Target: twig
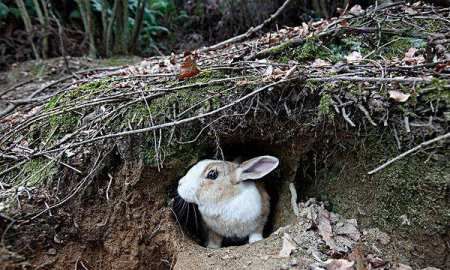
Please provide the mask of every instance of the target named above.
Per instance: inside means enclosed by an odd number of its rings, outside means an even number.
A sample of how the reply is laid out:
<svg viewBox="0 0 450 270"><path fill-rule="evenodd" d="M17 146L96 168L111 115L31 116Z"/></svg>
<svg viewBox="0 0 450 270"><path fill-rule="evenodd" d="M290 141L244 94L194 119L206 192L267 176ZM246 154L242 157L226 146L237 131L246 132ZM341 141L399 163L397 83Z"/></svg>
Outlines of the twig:
<svg viewBox="0 0 450 270"><path fill-rule="evenodd" d="M30 220L32 220L40 216L46 212L52 209L60 206L73 197L79 191L91 176L94 173L101 162L100 159L102 155L101 154L103 153L100 152L95 162L93 167L87 176L84 177L72 193L59 202L39 212L31 217Z"/></svg>
<svg viewBox="0 0 450 270"><path fill-rule="evenodd" d="M400 82L410 83L419 82L430 82L431 78L412 77L404 78L391 78L369 77L347 76L342 76L336 75L338 76L332 76L314 77L306 78L306 81L316 82L320 82L343 81L349 81L372 82L378 82L383 83Z"/></svg>
<svg viewBox="0 0 450 270"><path fill-rule="evenodd" d="M48 155L44 155L45 157L58 163L80 174L82 174L82 171L81 171L74 167L66 163L52 157Z"/></svg>
<svg viewBox="0 0 450 270"><path fill-rule="evenodd" d="M73 144L69 147L77 147L83 145L100 140L118 137L121 137L134 134L142 133L154 130L159 129L175 126L185 123L190 122L194 120L204 118L216 114L237 104L263 91L271 89L275 86L284 83L296 80L298 79L288 79L274 82L259 88L246 95L231 102L223 106L211 111L187 118L166 123L152 126L145 128L132 130L109 134L97 137ZM37 153L33 156L38 156L45 153L49 153L61 150L62 149L55 149L50 151Z"/></svg>
<svg viewBox="0 0 450 270"><path fill-rule="evenodd" d="M112 175L109 172L108 174L109 180L106 191L106 198L108 202L109 200L109 192L113 179Z"/></svg>
<svg viewBox="0 0 450 270"><path fill-rule="evenodd" d="M215 50L226 46L230 44L238 42L248 38L258 31L259 31L267 25L269 24L280 15L283 10L284 10L291 0L286 0L280 8L261 24L255 27L252 27L245 32L245 33L226 40L217 44L199 50L199 52L201 52L211 50Z"/></svg>
<svg viewBox="0 0 450 270"><path fill-rule="evenodd" d="M361 110L368 120L373 126L377 126L377 125L372 119L369 113L361 104L357 104L357 107Z"/></svg>
<svg viewBox="0 0 450 270"><path fill-rule="evenodd" d="M404 117L404 119L405 129L407 133L410 133L411 132L409 122L409 118L406 114Z"/></svg>
<svg viewBox="0 0 450 270"><path fill-rule="evenodd" d="M299 209L297 203L297 193L293 182L289 183L289 188L291 195L291 205L294 213L298 218L299 214Z"/></svg>
<svg viewBox="0 0 450 270"><path fill-rule="evenodd" d="M445 139L450 138L450 132L443 135L437 137L433 139L423 142L415 147L401 154L385 163L371 171L368 172L368 176L369 175L373 174L381 170L392 163L426 146L441 140Z"/></svg>
<svg viewBox="0 0 450 270"><path fill-rule="evenodd" d="M0 97L16 89L17 88L29 83L33 82L33 79L29 79L31 80L27 80L14 85L9 88L5 90L0 91Z"/></svg>

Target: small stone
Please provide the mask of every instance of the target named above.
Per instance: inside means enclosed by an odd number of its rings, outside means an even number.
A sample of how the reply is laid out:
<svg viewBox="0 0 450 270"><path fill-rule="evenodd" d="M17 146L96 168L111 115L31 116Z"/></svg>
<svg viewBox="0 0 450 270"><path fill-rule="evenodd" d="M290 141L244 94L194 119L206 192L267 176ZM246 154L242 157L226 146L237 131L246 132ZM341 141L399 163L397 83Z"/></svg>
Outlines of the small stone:
<svg viewBox="0 0 450 270"><path fill-rule="evenodd" d="M371 265L375 268L379 268L384 266L388 262L386 262L380 258L375 256L371 254L370 253L367 257L368 260Z"/></svg>
<svg viewBox="0 0 450 270"><path fill-rule="evenodd" d="M296 259L293 259L289 262L289 266L294 267L292 266L297 266L298 265L298 261Z"/></svg>
<svg viewBox="0 0 450 270"><path fill-rule="evenodd" d="M397 270L413 270L411 269L413 268L408 265L403 264L399 263L398 265L394 266L394 268L392 269Z"/></svg>
<svg viewBox="0 0 450 270"><path fill-rule="evenodd" d="M263 255L265 256L261 256L261 259L265 261L269 259L269 256L267 255Z"/></svg>
<svg viewBox="0 0 450 270"><path fill-rule="evenodd" d="M283 264L280 268L280 270L288 270L289 268L289 266L285 264Z"/></svg>
<svg viewBox="0 0 450 270"><path fill-rule="evenodd" d="M47 254L52 255L56 255L57 253L56 249L52 248L50 248L47 252Z"/></svg>

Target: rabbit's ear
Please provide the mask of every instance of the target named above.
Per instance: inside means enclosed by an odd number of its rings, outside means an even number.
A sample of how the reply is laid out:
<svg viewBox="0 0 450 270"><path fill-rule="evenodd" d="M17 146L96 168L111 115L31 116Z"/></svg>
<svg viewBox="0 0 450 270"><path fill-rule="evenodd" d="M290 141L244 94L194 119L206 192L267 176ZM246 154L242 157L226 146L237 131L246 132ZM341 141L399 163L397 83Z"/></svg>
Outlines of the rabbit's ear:
<svg viewBox="0 0 450 270"><path fill-rule="evenodd" d="M263 177L272 171L277 167L279 163L278 159L272 156L262 156L253 158L244 162L240 164L238 168L239 182L249 179L259 179Z"/></svg>

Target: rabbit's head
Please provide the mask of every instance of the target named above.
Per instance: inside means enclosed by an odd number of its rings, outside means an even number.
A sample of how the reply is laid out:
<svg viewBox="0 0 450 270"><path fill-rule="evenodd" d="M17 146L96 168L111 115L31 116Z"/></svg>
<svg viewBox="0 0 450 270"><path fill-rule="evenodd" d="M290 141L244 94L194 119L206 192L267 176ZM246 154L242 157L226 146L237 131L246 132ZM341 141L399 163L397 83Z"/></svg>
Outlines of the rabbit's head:
<svg viewBox="0 0 450 270"><path fill-rule="evenodd" d="M246 184L246 180L260 179L272 171L278 166L279 162L277 158L270 156L260 156L246 161L239 164L232 162L216 160L203 160L194 165L179 182L178 189L178 193L185 201L199 205L214 204L227 201L239 195L243 188Z"/></svg>

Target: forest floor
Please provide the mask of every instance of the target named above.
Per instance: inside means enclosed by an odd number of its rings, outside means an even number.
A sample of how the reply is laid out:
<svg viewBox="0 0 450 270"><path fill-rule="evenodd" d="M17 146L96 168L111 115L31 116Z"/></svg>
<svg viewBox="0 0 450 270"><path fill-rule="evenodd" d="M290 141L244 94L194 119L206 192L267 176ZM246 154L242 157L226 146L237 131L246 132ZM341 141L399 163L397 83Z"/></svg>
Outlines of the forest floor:
<svg viewBox="0 0 450 270"><path fill-rule="evenodd" d="M0 75L0 269L205 269L403 269L448 269L450 265L449 149L450 57L450 9L418 4L393 3L362 10L358 5L346 11L339 17L282 29L253 38L252 30L241 36L210 47L165 57L93 60L86 58L55 59L18 64ZM263 240L251 245L230 245L216 250L204 248L201 224L194 205L180 209L175 194L177 181L191 165L204 158L231 159L269 154L279 157L281 164L274 176L263 180L271 197L271 213Z"/></svg>

